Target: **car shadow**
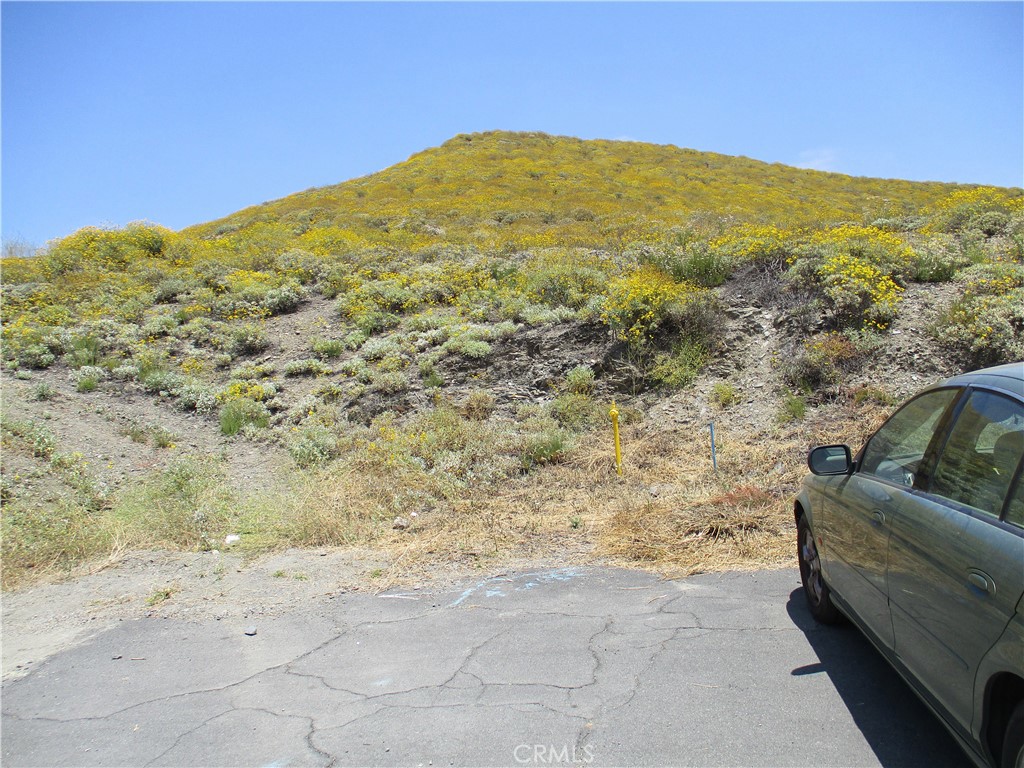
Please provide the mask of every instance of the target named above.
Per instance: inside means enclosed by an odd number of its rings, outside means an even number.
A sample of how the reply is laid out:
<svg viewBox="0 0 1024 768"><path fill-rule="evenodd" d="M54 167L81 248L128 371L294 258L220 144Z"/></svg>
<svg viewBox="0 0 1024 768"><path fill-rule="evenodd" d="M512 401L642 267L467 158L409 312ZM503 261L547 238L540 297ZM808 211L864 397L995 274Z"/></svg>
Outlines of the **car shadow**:
<svg viewBox="0 0 1024 768"><path fill-rule="evenodd" d="M787 610L794 624L804 632L819 661L793 670L792 676L827 674L881 765L887 768L963 768L972 764L952 736L860 631L848 622L835 626L825 626L816 622L809 612L803 589L799 587L790 594Z"/></svg>

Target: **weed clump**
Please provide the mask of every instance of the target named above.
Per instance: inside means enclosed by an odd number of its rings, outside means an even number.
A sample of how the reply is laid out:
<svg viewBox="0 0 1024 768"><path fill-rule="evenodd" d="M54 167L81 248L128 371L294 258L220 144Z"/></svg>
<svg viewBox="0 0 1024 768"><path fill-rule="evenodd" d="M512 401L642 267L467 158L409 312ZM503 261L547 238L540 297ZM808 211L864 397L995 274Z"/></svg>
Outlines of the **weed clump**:
<svg viewBox="0 0 1024 768"><path fill-rule="evenodd" d="M233 436L239 433L246 425L262 429L269 425L270 415L269 411L264 403L246 398L231 399L220 410L220 423L221 433L226 436Z"/></svg>

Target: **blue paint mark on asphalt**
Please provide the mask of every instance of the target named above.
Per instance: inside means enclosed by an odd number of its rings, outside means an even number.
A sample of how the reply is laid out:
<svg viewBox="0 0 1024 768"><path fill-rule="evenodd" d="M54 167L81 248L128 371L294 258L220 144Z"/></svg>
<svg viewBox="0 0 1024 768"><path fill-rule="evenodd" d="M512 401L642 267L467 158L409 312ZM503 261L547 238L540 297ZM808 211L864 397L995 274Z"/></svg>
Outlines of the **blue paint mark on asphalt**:
<svg viewBox="0 0 1024 768"><path fill-rule="evenodd" d="M456 607L483 588L488 587L484 593L484 597L503 597L508 596L501 586L488 586L500 583L513 584L520 579L528 579L524 583L513 587L513 591L526 591L555 582L566 582L579 575L577 570L573 568L562 568L551 571L527 574L512 578L502 576L486 579L467 589L447 607Z"/></svg>

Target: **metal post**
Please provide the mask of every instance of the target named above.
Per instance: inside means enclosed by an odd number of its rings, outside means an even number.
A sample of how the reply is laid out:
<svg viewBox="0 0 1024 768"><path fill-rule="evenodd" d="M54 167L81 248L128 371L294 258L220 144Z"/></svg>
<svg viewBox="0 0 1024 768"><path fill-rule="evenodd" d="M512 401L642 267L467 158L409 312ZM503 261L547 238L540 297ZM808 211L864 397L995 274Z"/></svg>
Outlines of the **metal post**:
<svg viewBox="0 0 1024 768"><path fill-rule="evenodd" d="M715 432L714 423L713 421L708 425L710 426L711 448L711 454L713 466L714 471L717 473L717 462L715 442Z"/></svg>
<svg viewBox="0 0 1024 768"><path fill-rule="evenodd" d="M618 420L619 412L613 398L612 406L609 414L612 422L614 439L616 466L617 474L622 477L622 461L621 454L620 437Z"/></svg>

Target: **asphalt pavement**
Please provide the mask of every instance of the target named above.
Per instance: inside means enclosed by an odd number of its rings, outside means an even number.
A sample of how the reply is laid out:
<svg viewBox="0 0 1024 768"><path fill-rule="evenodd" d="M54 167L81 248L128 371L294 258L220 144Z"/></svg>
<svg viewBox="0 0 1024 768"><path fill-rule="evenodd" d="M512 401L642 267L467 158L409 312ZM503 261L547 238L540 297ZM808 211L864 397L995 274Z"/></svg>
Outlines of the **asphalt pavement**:
<svg viewBox="0 0 1024 768"><path fill-rule="evenodd" d="M666 581L646 573L617 569L567 568L494 576L450 590L328 596L250 625L234 620L197 623L156 618L127 621L43 662L28 675L3 684L0 747L3 766L668 766L920 766L950 768L967 764L952 739L855 628L820 628L808 614L795 570L716 574Z"/></svg>

